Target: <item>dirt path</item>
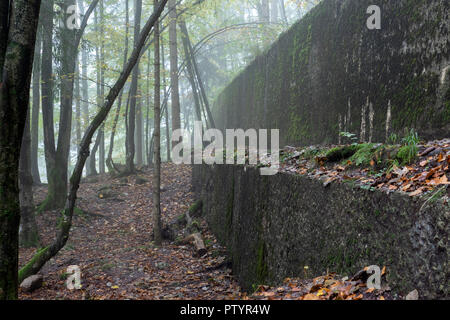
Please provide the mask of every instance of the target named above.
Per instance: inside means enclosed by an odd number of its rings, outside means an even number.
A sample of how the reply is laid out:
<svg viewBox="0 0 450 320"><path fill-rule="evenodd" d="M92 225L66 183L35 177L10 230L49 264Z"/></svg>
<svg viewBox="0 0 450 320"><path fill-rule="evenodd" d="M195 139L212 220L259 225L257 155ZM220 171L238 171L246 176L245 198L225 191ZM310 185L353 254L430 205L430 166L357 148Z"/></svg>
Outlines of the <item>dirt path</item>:
<svg viewBox="0 0 450 320"><path fill-rule="evenodd" d="M151 240L152 222L152 171L146 171L138 175L147 180L143 185L136 184L136 176L130 176L126 180L120 179L111 180L106 176L99 177L99 182L82 184L79 193L78 207L90 214L76 214L68 243L58 255L45 265L41 272L44 277L44 286L31 294L20 292L20 299L221 299L239 296L239 287L231 275L231 270L227 268L213 269L226 259L220 255L223 251L214 238L202 224L203 234L209 253L203 258L193 257L194 250L189 246L177 246L167 242L160 248L154 247ZM162 182L164 191L161 197L161 208L164 222L170 221L185 212L194 200L191 191L191 167L164 164L162 170ZM42 243L47 244L54 240L57 212L46 212L37 217ZM69 265L78 265L82 272L82 290L69 291L65 286L66 270ZM34 249L20 249L20 265L24 264L33 254ZM46 192L45 187L38 187L34 200L38 203L44 199ZM109 187L105 192L98 190ZM109 198L111 192L114 196Z"/></svg>

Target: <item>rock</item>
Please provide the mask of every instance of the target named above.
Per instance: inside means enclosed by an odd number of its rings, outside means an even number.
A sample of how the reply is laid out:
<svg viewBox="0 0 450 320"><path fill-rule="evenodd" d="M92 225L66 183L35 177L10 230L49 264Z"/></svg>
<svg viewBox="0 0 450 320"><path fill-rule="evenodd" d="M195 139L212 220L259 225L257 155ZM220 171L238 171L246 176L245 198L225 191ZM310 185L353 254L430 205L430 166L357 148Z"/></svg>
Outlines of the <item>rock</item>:
<svg viewBox="0 0 450 320"><path fill-rule="evenodd" d="M43 276L41 275L34 275L25 279L20 285L20 286L24 292L32 292L41 287L42 287L43 281Z"/></svg>
<svg viewBox="0 0 450 320"><path fill-rule="evenodd" d="M419 300L419 294L417 290L416 289L414 290L408 294L405 298L405 300Z"/></svg>

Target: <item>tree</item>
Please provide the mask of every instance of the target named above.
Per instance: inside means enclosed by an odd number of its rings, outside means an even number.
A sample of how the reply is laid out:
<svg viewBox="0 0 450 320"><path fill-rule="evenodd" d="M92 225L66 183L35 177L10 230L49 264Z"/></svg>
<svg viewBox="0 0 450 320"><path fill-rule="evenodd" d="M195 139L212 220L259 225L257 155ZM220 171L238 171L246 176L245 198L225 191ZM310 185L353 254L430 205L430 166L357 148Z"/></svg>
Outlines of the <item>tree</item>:
<svg viewBox="0 0 450 320"><path fill-rule="evenodd" d="M20 151L29 102L29 95L35 43L40 6L40 0L17 0L13 1L1 1L0 6L0 68L1 72L0 91L0 300L17 298L18 290L18 238L20 219L20 206L18 184L18 176Z"/></svg>
<svg viewBox="0 0 450 320"><path fill-rule="evenodd" d="M42 23L43 42L41 68L41 92L43 125L44 141L45 159L47 174L55 164L55 145L54 132L53 109L53 45L53 22L54 12L53 8L54 4L54 0L43 0L42 6L41 25Z"/></svg>
<svg viewBox="0 0 450 320"><path fill-rule="evenodd" d="M69 237L73 214L77 197L77 193L82 174L83 168L89 155L89 148L93 136L108 115L116 99L137 62L148 35L158 19L168 0L161 0L142 30L140 34L136 45L127 64L114 85L109 91L104 104L91 122L83 136L76 164L70 180L70 186L64 210L61 213L61 217L57 237L52 244L39 250L37 254L19 271L19 279L22 280L29 276L38 272L46 262L58 253L61 248L65 245Z"/></svg>
<svg viewBox="0 0 450 320"><path fill-rule="evenodd" d="M177 21L176 0L169 0L168 6L169 8L169 38L170 60L170 77L172 89L171 94L172 122L172 130L176 130L181 128L180 119L180 103L179 90L178 67L178 59L177 36ZM179 143L180 141L175 142Z"/></svg>
<svg viewBox="0 0 450 320"><path fill-rule="evenodd" d="M154 139L154 164L155 164L153 176L153 221L154 241L156 245L161 245L162 241L162 236L160 198L160 170L161 166L160 145L160 71L160 63L159 22L156 22L154 29L154 66L155 70L154 93L154 131L153 135ZM158 0L154 0L154 5L156 8L158 4Z"/></svg>
<svg viewBox="0 0 450 320"><path fill-rule="evenodd" d="M89 123L89 101L88 70L88 53L85 42L83 42L81 50L81 78L82 76L81 84L81 95L82 103L81 103L83 123L83 130L87 130L86 129ZM86 174L87 176L91 175L90 159L88 157L86 168ZM84 12L83 0L79 0L80 12Z"/></svg>
<svg viewBox="0 0 450 320"><path fill-rule="evenodd" d="M32 108L31 139L31 148L30 152L31 162L31 172L34 184L39 184L41 183L38 165L38 151L39 129L39 114L41 99L40 91L41 73L41 58L42 36L42 28L40 25L38 28L35 48L32 78L32 91L33 97L32 104Z"/></svg>
<svg viewBox="0 0 450 320"><path fill-rule="evenodd" d="M134 161L135 155L135 139L136 117L136 104L138 87L139 67L139 60L133 71L132 80L130 91L130 102L128 118L127 145L127 151L126 164L127 172L132 173L135 171ZM142 8L142 0L135 0L135 7L134 30L134 47L136 47L140 30L140 24Z"/></svg>
<svg viewBox="0 0 450 320"><path fill-rule="evenodd" d="M166 129L165 131L166 139L166 157L168 163L170 160L170 136L169 115L169 109L166 102L166 104L164 110L165 125ZM161 61L163 68L163 91L166 97L167 91L165 71L165 53L162 36L160 39L161 55Z"/></svg>
<svg viewBox="0 0 450 320"><path fill-rule="evenodd" d="M202 121L201 112L200 98L198 92L197 85L195 81L195 75L189 48L188 40L186 36L187 33L182 32L182 37L186 64L187 76L191 85L192 90L194 98L195 105L195 109L196 121ZM185 30L186 27L184 21L180 21L179 24L181 30Z"/></svg>
<svg viewBox="0 0 450 320"><path fill-rule="evenodd" d="M93 0L84 17L79 30L75 28L70 28L64 23L60 23L60 49L61 53L60 62L61 66L60 87L60 115L58 139L56 148L51 142L54 135L53 124L48 123L53 120L52 110L47 110L47 121L44 120L44 127L47 123L49 127L46 134L49 145L47 146L49 154L51 158L51 162L47 164L48 190L48 194L46 199L40 208L41 211L65 207L64 206L67 193L68 171L68 162L70 147L72 116L72 109L74 86L74 77L79 45L90 15L94 10L100 0ZM63 13L63 21L66 22L70 17L68 8L75 5L75 0L64 0L61 5L61 9Z"/></svg>
<svg viewBox="0 0 450 320"><path fill-rule="evenodd" d="M123 93L123 88L120 92L118 99L118 104L111 132L109 149L108 154L106 161L106 164L110 173L118 170L114 167L114 163L112 159L112 155L114 146L114 139L116 131L121 109ZM125 3L126 16L125 23L125 40L123 64L123 67L125 67L127 62L128 56L128 47L129 41L128 37L129 29L129 0L126 0Z"/></svg>
<svg viewBox="0 0 450 320"><path fill-rule="evenodd" d="M185 22L181 20L180 24L180 28L182 32L183 36L183 40L185 44L185 48L187 57L188 68L192 69L192 77L196 79L200 90L201 96L207 115L207 119L211 128L215 128L215 124L210 108L208 100L204 86L197 63L195 55L189 36Z"/></svg>

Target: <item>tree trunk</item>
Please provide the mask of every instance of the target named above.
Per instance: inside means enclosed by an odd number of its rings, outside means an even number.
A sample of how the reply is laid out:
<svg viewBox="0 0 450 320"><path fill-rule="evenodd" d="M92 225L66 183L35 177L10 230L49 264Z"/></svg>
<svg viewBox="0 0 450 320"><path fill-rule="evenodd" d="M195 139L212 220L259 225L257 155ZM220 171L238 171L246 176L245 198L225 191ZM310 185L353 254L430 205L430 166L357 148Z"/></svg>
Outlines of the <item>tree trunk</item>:
<svg viewBox="0 0 450 320"><path fill-rule="evenodd" d="M81 107L80 80L80 72L78 60L77 58L76 66L76 70L75 91L75 106L76 110L75 121L76 141L77 147L77 152L79 152L79 145L81 141Z"/></svg>
<svg viewBox="0 0 450 320"><path fill-rule="evenodd" d="M129 173L133 173L135 170L134 162L135 152L135 139L136 111L136 104L138 84L139 68L139 61L134 68L132 78L130 93L131 97L129 109L128 120L128 126L127 139L128 151L126 159L126 169ZM134 47L136 47L140 30L140 25L142 6L142 0L136 0L135 5L134 32Z"/></svg>
<svg viewBox="0 0 450 320"><path fill-rule="evenodd" d="M56 255L59 251L66 243L69 237L73 214L82 173L87 158L89 154L89 146L94 134L106 118L112 107L119 93L140 57L140 53L145 44L145 41L151 29L155 24L158 18L163 10L167 0L161 0L160 5L156 8L154 13L149 19L143 29L139 37L138 44L134 49L126 66L106 98L104 105L97 114L88 128L83 137L77 161L70 182L70 189L64 210L62 214L57 237L53 244L42 249L19 271L19 279L22 280L29 276L38 272L46 262ZM17 273L13 274L17 277Z"/></svg>
<svg viewBox="0 0 450 320"><path fill-rule="evenodd" d="M40 0L18 0L13 2L3 1L0 5L0 65L1 69L0 90L0 221L0 300L11 299L17 299L18 291L18 245L20 218L20 206L18 184L18 178L20 151L29 103L31 77L35 42L40 6Z"/></svg>
<svg viewBox="0 0 450 320"><path fill-rule="evenodd" d="M200 91L204 104L206 110L209 123L211 128L216 128L215 124L210 108L209 103L201 76L199 70L196 60L194 51L192 47L186 25L183 20L181 23L181 29L184 36L189 51L190 63L192 64L192 68L196 76Z"/></svg>
<svg viewBox="0 0 450 320"><path fill-rule="evenodd" d="M142 94L139 83L138 81L138 86L136 102L136 129L135 133L136 149L136 163L138 167L141 167L143 163L143 120L142 115L143 117L142 108Z"/></svg>
<svg viewBox="0 0 450 320"><path fill-rule="evenodd" d="M108 154L106 161L106 164L110 173L114 172L115 168L114 169L114 164L112 159L112 155L114 146L114 139L119 118L121 108L124 89L123 88L120 92L118 99L118 104L117 109L113 123L113 126L111 131L110 144ZM128 47L129 39L128 41L129 23L129 2L130 1L126 0L126 10L125 33L125 45L124 54L123 67L125 67L127 62L128 56Z"/></svg>
<svg viewBox="0 0 450 320"><path fill-rule="evenodd" d="M70 146L72 115L72 109L74 82L74 77L78 48L80 41L90 15L100 0L94 0L91 4L83 19L82 25L79 30L75 29L71 30L64 25L60 25L60 32L61 42L60 46L61 56L61 64L60 115L58 139L54 167L47 172L48 180L48 193L47 198L40 208L41 211L46 210L60 208L64 207L67 194L68 170L68 165ZM64 0L61 7L64 14L63 21L67 21L69 17L68 7L75 5L75 0Z"/></svg>
<svg viewBox="0 0 450 320"><path fill-rule="evenodd" d="M284 0L278 0L280 1L280 5L281 11L280 9L281 15L285 24L287 25L288 23L288 21L285 9L285 5Z"/></svg>
<svg viewBox="0 0 450 320"><path fill-rule="evenodd" d="M153 221L154 241L156 245L161 245L162 241L162 237L160 199L160 170L161 166L160 145L160 64L159 25L159 21L157 21L154 27L154 46L155 50L154 57L155 79L154 83L154 134L153 132L155 150L154 155L154 164L155 164L153 176ZM158 0L154 0L154 5L156 8L158 4Z"/></svg>
<svg viewBox="0 0 450 320"><path fill-rule="evenodd" d="M193 93L195 105L195 109L196 121L202 121L201 112L200 98L198 94L197 86L195 82L195 77L192 63L190 55L189 46L186 36L186 34L182 32L182 39L185 56L187 74ZM184 21L180 21L179 23L180 27L180 30L183 30L184 25Z"/></svg>
<svg viewBox="0 0 450 320"><path fill-rule="evenodd" d="M67 193L68 172L68 161L70 149L72 114L72 107L74 87L74 77L77 54L78 44L76 44L76 30L71 30L64 25L60 26L61 42L60 48L61 54L60 105L60 111L59 130L57 146L55 166L49 174L49 188L47 200L47 209L62 208L64 205ZM75 0L65 0L62 6L62 11L67 13L68 7L75 4ZM67 21L68 15L65 13L63 21Z"/></svg>
<svg viewBox="0 0 450 320"><path fill-rule="evenodd" d="M21 221L19 235L19 239L20 245L27 248L39 246L39 239L38 230L35 218L34 209L33 192L32 188L33 184L33 179L31 173L31 145L30 124L29 119L30 111L28 115L24 130L21 149L19 167L19 185L20 193L19 195L20 201Z"/></svg>
<svg viewBox="0 0 450 320"><path fill-rule="evenodd" d="M33 96L32 105L32 112L31 135L31 148L30 152L31 162L31 172L34 184L41 184L38 163L38 153L39 131L39 115L41 99L40 91L41 73L41 60L42 30L41 26L38 27L34 58L33 69L33 79L32 92Z"/></svg>
<svg viewBox="0 0 450 320"><path fill-rule="evenodd" d="M87 80L88 74L88 53L86 48L83 44L81 49L82 53L81 61L82 65L81 69L82 75L81 87L82 97L82 105L81 103L82 110L83 126L83 130L86 130L89 124L89 91L88 78ZM88 157L86 168L86 175L90 177L91 173L89 164L90 160ZM84 12L83 0L79 0L80 12Z"/></svg>
<svg viewBox="0 0 450 320"><path fill-rule="evenodd" d="M170 74L172 90L171 91L172 124L172 130L176 130L181 128L180 113L179 81L178 74L178 59L177 36L177 21L176 0L169 0L168 7L169 5L169 36L170 58ZM176 141L177 144L182 141Z"/></svg>
<svg viewBox="0 0 450 320"><path fill-rule="evenodd" d="M43 47L42 52L41 75L42 114L43 120L44 146L47 177L55 165L56 148L55 145L53 111L54 107L53 96L53 58L53 19L54 13L53 8L54 4L54 0L44 0L42 7L42 15Z"/></svg>
<svg viewBox="0 0 450 320"><path fill-rule="evenodd" d="M100 0L100 33L101 37L100 46L100 80L101 78L100 85L100 102L99 106L102 106L104 103L104 96L105 92L104 87L105 83L104 74L105 56L103 35L104 31L103 23L104 25L104 11L103 0ZM99 155L99 170L100 174L105 174L105 143L104 124L100 129L100 134L101 134L100 138Z"/></svg>
<svg viewBox="0 0 450 320"><path fill-rule="evenodd" d="M165 119L165 123L166 131L165 129L166 137L166 158L167 162L170 162L171 157L170 156L170 149L171 143L170 136L169 115L167 103L165 98L163 104L164 105L165 103L164 115ZM161 47L161 60L163 68L163 91L165 95L164 96L166 99L166 94L167 94L166 90L165 61L165 54L163 42L161 37L160 41Z"/></svg>
<svg viewBox="0 0 450 320"><path fill-rule="evenodd" d="M270 18L269 5L269 0L261 0L261 2L259 3L257 3L257 9L260 22L269 22Z"/></svg>

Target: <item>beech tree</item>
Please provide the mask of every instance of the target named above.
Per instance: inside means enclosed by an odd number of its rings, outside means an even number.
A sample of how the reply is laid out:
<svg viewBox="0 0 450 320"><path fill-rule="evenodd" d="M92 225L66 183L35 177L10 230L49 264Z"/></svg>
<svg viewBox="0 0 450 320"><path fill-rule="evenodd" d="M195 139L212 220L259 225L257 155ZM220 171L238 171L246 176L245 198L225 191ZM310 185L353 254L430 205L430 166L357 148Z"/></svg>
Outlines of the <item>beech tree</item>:
<svg viewBox="0 0 450 320"><path fill-rule="evenodd" d="M61 66L60 93L60 112L59 131L57 143L55 146L53 123L53 111L52 104L54 103L49 101L47 111L42 115L47 118L44 120L44 130L47 142L46 151L47 161L48 194L46 199L39 209L42 211L50 209L63 208L67 193L68 171L68 160L70 148L71 129L72 119L72 109L74 86L74 77L79 45L90 15L94 10L100 0L93 0L86 13L79 29L67 27L66 23L61 23L59 27L61 41L60 46L61 55L60 62ZM68 8L75 5L75 0L64 0L61 5L61 9L63 13L63 21L67 21L70 17ZM52 8L48 7L49 14L53 14ZM50 91L50 100L53 96ZM44 74L48 77L48 71ZM45 63L51 64L50 60ZM46 69L50 66L46 64ZM50 25L50 19L47 24ZM46 124L48 128L45 130Z"/></svg>
<svg viewBox="0 0 450 320"><path fill-rule="evenodd" d="M153 221L154 241L156 245L161 245L162 241L162 235L160 199L160 174L161 166L160 143L160 69L160 44L159 40L160 34L159 22L157 20L154 30L154 65L155 69L154 94L154 131L153 135L154 141L154 159L153 188L152 192L153 194ZM154 0L155 8L158 4L158 0Z"/></svg>
<svg viewBox="0 0 450 320"><path fill-rule="evenodd" d="M0 68L1 72L0 91L0 300L17 298L18 270L18 238L20 218L20 208L18 184L19 158L29 102L29 96L35 41L41 0L13 0L0 2Z"/></svg>

